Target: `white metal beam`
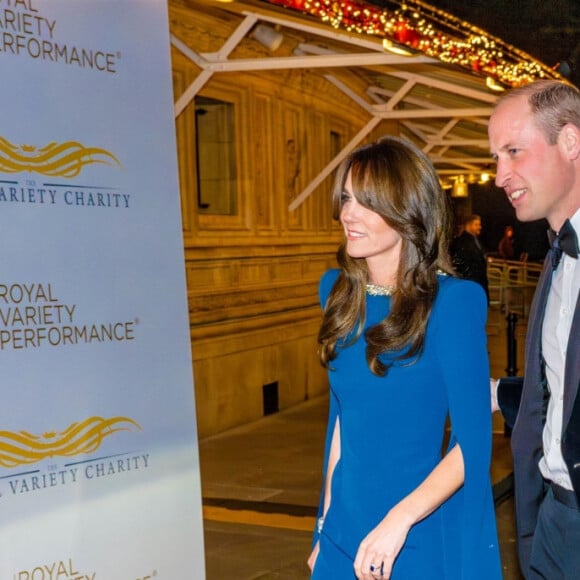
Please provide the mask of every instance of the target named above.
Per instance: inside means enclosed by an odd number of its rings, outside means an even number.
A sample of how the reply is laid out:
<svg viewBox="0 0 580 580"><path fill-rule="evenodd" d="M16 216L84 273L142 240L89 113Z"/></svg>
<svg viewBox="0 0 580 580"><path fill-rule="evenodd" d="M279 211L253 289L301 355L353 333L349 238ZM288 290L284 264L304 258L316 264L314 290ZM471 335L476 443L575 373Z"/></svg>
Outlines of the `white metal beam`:
<svg viewBox="0 0 580 580"><path fill-rule="evenodd" d="M198 65L202 70L198 76L189 86L179 98L176 103L174 109L174 115L176 119L214 73L208 67L209 61L199 55L174 35L171 35L171 44L183 53L188 58ZM218 58L226 58L235 48L257 21L257 17L253 15L248 15L244 19L233 32L217 54Z"/></svg>
<svg viewBox="0 0 580 580"><path fill-rule="evenodd" d="M473 146L483 148L489 150L489 141L486 139L451 139L453 138L441 139L428 137L427 140L428 143L433 146L443 146L447 147L460 146Z"/></svg>
<svg viewBox="0 0 580 580"><path fill-rule="evenodd" d="M401 56L372 52L374 53L356 53L320 55L306 55L282 57L273 57L227 60L221 60L214 62L208 62L205 69L215 72L237 72L311 68L325 68L392 65L409 65L409 58ZM428 62L428 57L414 57L413 63Z"/></svg>
<svg viewBox="0 0 580 580"><path fill-rule="evenodd" d="M342 150L296 198L292 201L288 207L288 211L293 211L303 203L314 190L319 185L327 178L342 161L376 126L382 120L374 116Z"/></svg>
<svg viewBox="0 0 580 580"><path fill-rule="evenodd" d="M296 30L318 37L325 38L344 43L351 46L355 46L383 53L384 50L381 38L375 38L368 36L365 38L355 33L350 33L340 32L333 28L326 26L316 26L307 24L301 19L288 16L283 18L272 16L264 12L244 11L244 15L253 14L262 21ZM428 57L430 63L441 63L438 59ZM404 57L409 62L413 62L415 55Z"/></svg>
<svg viewBox="0 0 580 580"><path fill-rule="evenodd" d="M438 118L459 117L463 118L478 117L490 117L493 108L465 108L443 109L445 108L424 110L418 109L409 109L385 110L384 105L373 105L373 114L380 116L384 119L407 119L430 118Z"/></svg>
<svg viewBox="0 0 580 580"><path fill-rule="evenodd" d="M420 80L421 84L447 92L453 95L458 95L493 104L497 101L498 96L484 90L471 89L448 81L444 81L427 75L421 75ZM416 74L399 71L391 71L388 75L402 79L407 79L418 76Z"/></svg>
<svg viewBox="0 0 580 580"><path fill-rule="evenodd" d="M340 90L349 97L371 115L371 105L365 101L356 93L351 89L344 83L338 79L334 75L329 74L325 75L325 77L329 82L333 84Z"/></svg>

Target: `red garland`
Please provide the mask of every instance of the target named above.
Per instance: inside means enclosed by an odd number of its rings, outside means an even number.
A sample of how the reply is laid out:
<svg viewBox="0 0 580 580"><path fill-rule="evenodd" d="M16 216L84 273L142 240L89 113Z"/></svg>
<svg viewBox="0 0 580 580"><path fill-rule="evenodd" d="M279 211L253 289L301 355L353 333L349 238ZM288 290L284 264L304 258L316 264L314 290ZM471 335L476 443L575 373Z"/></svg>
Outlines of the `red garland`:
<svg viewBox="0 0 580 580"><path fill-rule="evenodd" d="M380 9L372 5L350 1L322 0L265 0L269 3L315 16L329 22L336 28L342 28L359 33L365 33L384 38L390 37L398 43L409 47L446 62L452 62L468 68L477 73L484 73L509 86L516 86L544 76L543 72L537 64L535 74L528 68L536 63L515 59L513 64L504 63L503 67L498 66L498 61L503 55L483 52L471 32L464 40L453 39L429 26L428 34L424 34L413 25L412 20L406 18L400 10L391 13L385 9Z"/></svg>

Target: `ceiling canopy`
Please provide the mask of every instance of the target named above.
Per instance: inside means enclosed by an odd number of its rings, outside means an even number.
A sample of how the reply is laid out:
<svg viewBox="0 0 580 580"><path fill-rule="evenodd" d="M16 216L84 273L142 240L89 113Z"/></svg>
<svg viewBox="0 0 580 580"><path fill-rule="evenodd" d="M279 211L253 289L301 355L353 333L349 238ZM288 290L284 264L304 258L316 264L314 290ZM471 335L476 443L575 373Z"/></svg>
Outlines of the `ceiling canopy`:
<svg viewBox="0 0 580 580"><path fill-rule="evenodd" d="M200 52L196 45L195 33L185 39L172 35L173 46L195 63L201 72L175 103L175 116L179 115L213 75L241 71L269 71L304 68L315 71L349 97L367 121L359 132L288 207L294 210L382 120L398 120L403 135L417 144L433 161L444 185L485 179L493 170L494 165L489 152L487 123L498 94L507 87L529 82L535 78L561 78L556 72L514 48L451 16L415 0L411 3L383 2L383 7L363 3L298 0L273 0L269 2L238 1L227 3L181 0L183 4L212 13L231 29L229 37L214 53ZM259 58L247 58L231 56L238 44L259 42L266 49Z"/></svg>

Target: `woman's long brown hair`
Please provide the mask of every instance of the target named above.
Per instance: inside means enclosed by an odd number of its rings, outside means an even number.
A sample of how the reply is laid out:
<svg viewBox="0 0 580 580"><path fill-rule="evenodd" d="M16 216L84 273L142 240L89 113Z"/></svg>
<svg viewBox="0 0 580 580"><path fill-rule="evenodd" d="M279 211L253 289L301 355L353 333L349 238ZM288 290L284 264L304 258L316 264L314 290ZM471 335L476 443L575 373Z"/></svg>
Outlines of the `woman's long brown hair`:
<svg viewBox="0 0 580 580"><path fill-rule="evenodd" d="M388 136L373 144L359 147L343 161L337 172L333 192L333 217L339 220L346 177L351 172L353 194L361 205L377 213L402 237L402 249L396 277L396 288L391 298L391 309L385 320L365 331L367 364L375 375L384 376L395 361L413 362L423 351L427 324L438 286L437 270L452 273L453 269L448 256L448 247L451 228L451 210L449 200L441 188L434 167L426 155L410 142L398 137ZM337 343L356 340L362 332L366 318L366 285L369 281L366 259L349 257L344 242L337 252L340 274L328 298L318 336L320 360L327 369L337 354ZM380 356L389 352L388 360Z"/></svg>

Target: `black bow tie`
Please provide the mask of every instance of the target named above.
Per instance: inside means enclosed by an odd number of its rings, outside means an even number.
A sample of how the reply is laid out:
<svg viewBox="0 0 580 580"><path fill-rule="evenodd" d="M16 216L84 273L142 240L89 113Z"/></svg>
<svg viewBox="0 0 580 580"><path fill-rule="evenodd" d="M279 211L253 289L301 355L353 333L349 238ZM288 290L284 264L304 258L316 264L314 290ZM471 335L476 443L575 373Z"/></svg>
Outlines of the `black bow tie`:
<svg viewBox="0 0 580 580"><path fill-rule="evenodd" d="M548 230L548 236L552 249L552 267L555 271L559 263L563 252L574 258L578 257L579 251L577 235L569 219L567 219L557 234L551 229Z"/></svg>

